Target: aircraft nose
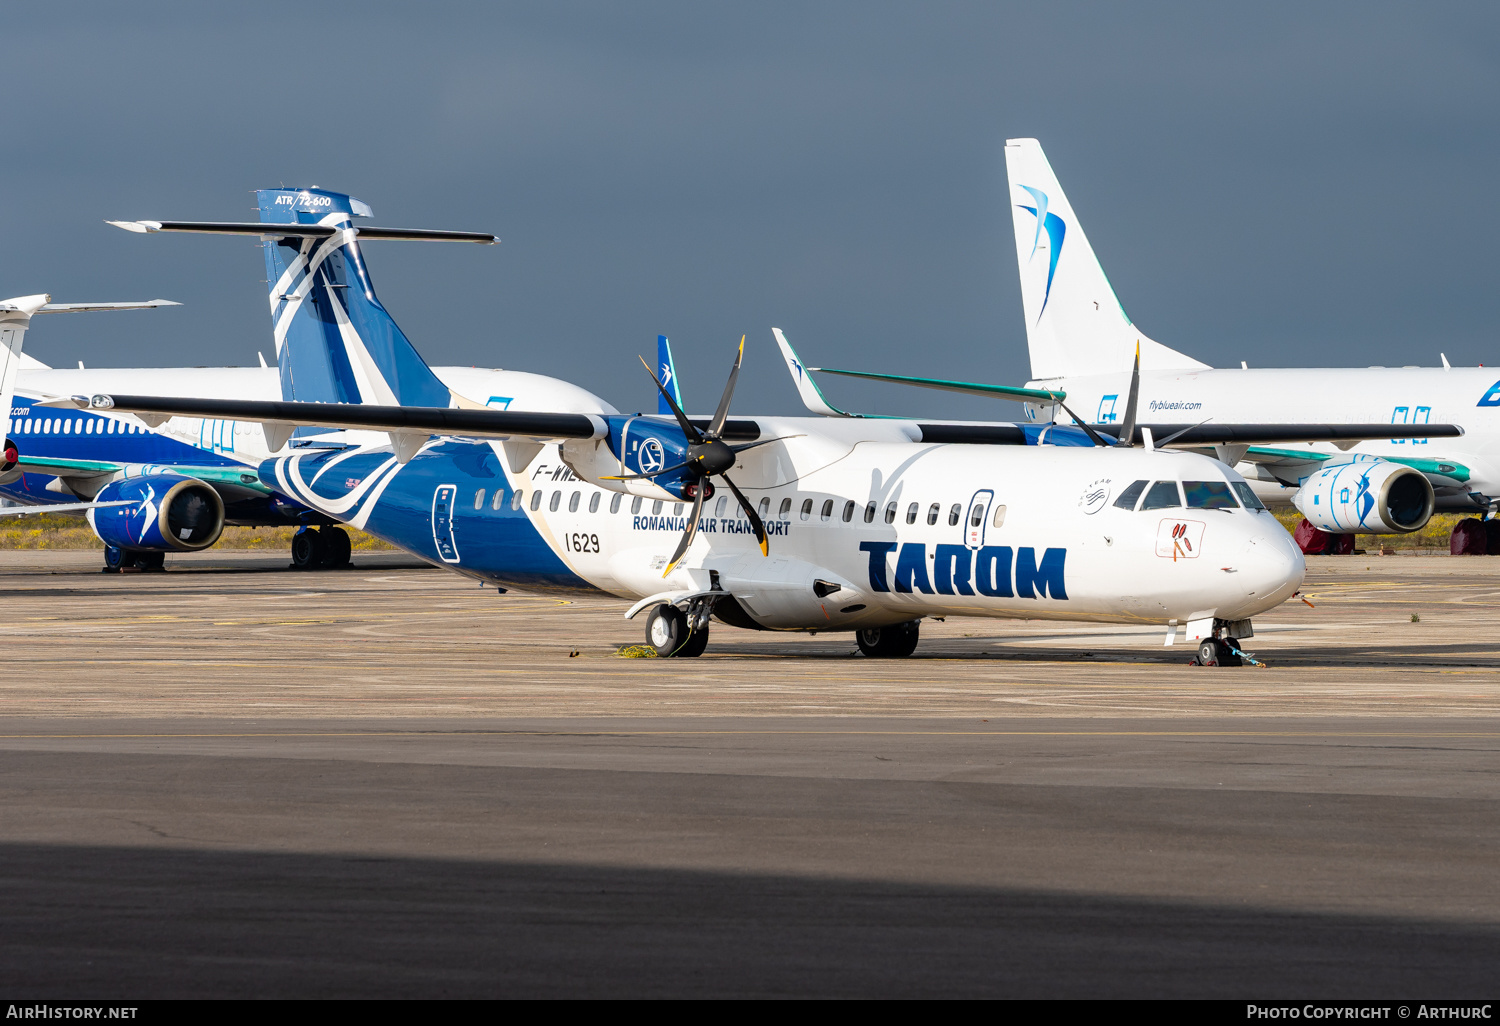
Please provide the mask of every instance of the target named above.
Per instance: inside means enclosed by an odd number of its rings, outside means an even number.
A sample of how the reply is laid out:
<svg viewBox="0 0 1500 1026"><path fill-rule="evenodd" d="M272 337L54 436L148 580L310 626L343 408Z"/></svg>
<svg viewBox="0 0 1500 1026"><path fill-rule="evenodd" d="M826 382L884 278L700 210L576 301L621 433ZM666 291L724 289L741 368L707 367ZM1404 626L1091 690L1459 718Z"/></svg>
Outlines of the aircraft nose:
<svg viewBox="0 0 1500 1026"><path fill-rule="evenodd" d="M1261 609L1271 608L1288 598L1300 588L1306 569L1304 556L1288 532L1268 513L1259 513L1257 528L1247 537L1242 579L1249 602Z"/></svg>

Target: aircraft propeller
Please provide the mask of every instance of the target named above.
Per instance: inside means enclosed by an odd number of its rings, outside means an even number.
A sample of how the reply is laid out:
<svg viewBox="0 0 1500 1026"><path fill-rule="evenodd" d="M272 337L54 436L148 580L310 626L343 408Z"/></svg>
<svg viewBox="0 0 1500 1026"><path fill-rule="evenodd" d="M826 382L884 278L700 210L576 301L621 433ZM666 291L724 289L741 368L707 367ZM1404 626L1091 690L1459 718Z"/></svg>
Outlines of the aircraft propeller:
<svg viewBox="0 0 1500 1026"><path fill-rule="evenodd" d="M744 351L745 337L742 336L721 400L706 430L699 432L644 359L642 363L671 409L688 443L686 458L683 462L650 473L627 475L609 478L613 480L649 479L685 468L698 479L684 487L684 495L693 498L693 508L684 533L663 574L668 576L685 554L697 531L705 500L714 493L709 477L720 477L731 491L748 518L757 538L763 555L769 555L766 527L749 500L727 475L741 452L782 439L770 439L734 447L721 440Z"/></svg>

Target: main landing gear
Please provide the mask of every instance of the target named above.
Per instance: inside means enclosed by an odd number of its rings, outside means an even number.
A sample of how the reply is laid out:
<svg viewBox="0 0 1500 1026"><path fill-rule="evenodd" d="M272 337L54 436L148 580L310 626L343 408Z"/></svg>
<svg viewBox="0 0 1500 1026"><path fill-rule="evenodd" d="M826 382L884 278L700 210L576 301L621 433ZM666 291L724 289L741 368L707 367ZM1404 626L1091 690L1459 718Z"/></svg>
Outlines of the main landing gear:
<svg viewBox="0 0 1500 1026"><path fill-rule="evenodd" d="M351 544L348 534L341 528L330 526L318 528L302 528L292 539L292 568L304 570L341 568L350 565Z"/></svg>
<svg viewBox="0 0 1500 1026"><path fill-rule="evenodd" d="M905 623L884 627L863 629L856 632L856 639L860 650L865 656L875 658L896 658L910 656L916 649L919 639L920 620L914 620Z"/></svg>
<svg viewBox="0 0 1500 1026"><path fill-rule="evenodd" d="M136 568L144 572L159 572L164 570L164 553L123 549L115 546L105 546L105 564L101 571L105 573L119 573L126 569Z"/></svg>
<svg viewBox="0 0 1500 1026"><path fill-rule="evenodd" d="M698 657L705 651L709 638L708 619L711 609L694 610L690 613L685 613L674 605L662 604L653 609L646 623L646 641L656 650L658 657Z"/></svg>

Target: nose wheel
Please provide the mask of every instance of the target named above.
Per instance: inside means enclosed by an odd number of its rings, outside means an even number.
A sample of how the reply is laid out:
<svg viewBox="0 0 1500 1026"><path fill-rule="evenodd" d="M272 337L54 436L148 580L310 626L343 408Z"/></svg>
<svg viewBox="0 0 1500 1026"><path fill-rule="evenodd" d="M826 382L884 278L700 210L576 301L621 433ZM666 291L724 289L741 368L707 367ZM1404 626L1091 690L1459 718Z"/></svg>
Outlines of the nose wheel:
<svg viewBox="0 0 1500 1026"><path fill-rule="evenodd" d="M648 618L646 626L646 641L656 650L658 657L696 657L702 655L706 648L709 636L707 620L695 629L691 628L688 615L674 605L662 604L654 609Z"/></svg>
<svg viewBox="0 0 1500 1026"><path fill-rule="evenodd" d="M1223 639L1211 638L1204 638L1199 645L1196 665L1207 666L1243 666L1242 658L1238 653L1241 649L1239 639L1227 637Z"/></svg>

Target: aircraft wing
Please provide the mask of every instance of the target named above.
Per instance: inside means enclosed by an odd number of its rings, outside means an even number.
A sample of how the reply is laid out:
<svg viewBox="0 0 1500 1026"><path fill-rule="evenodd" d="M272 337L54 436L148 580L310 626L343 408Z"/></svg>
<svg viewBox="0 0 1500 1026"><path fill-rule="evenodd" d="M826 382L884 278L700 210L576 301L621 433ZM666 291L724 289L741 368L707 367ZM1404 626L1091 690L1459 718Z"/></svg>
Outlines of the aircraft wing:
<svg viewBox="0 0 1500 1026"><path fill-rule="evenodd" d="M6 507L0 508L0 516L18 516L81 512L95 509L134 504L134 500L114 500L103 502L85 502Z"/></svg>
<svg viewBox="0 0 1500 1026"><path fill-rule="evenodd" d="M1333 458L1332 454L1318 451L1286 449L1261 446L1249 446L1243 455L1242 460L1264 466L1275 476L1289 486L1295 486L1299 479L1313 472L1324 462ZM1460 490L1465 489L1472 473L1469 467L1455 460L1436 458L1380 455L1381 460L1411 467L1426 476L1434 488Z"/></svg>
<svg viewBox="0 0 1500 1026"><path fill-rule="evenodd" d="M127 469L127 465L115 462L28 456L23 454L11 470L29 474L46 475L65 479L74 494L93 495L116 476ZM255 469L242 466L161 464L159 470L201 480L213 487L229 502L271 494L272 490L261 482ZM56 504L36 506L39 511L61 511L63 507Z"/></svg>
<svg viewBox="0 0 1500 1026"><path fill-rule="evenodd" d="M244 235L274 238L328 238L342 231L354 232L361 240L437 241L460 241L491 245L500 241L494 234L420 229L399 229L363 226L357 227L340 227L318 224L255 222L122 221L110 220L105 223L136 233L174 232L225 235Z"/></svg>

